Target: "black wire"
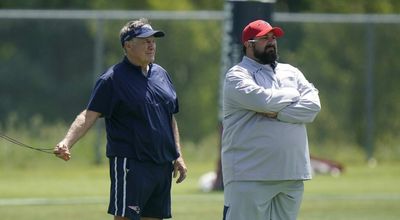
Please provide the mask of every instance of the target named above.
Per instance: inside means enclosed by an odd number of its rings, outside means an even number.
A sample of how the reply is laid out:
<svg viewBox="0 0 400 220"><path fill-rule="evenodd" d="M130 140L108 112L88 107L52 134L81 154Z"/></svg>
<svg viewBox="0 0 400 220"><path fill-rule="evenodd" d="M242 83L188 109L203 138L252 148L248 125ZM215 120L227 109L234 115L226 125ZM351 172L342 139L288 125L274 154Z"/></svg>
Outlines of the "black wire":
<svg viewBox="0 0 400 220"><path fill-rule="evenodd" d="M53 148L39 148L30 146L21 142L1 133L0 132L0 137L6 140L19 146L27 148L41 152L51 154L53 154Z"/></svg>

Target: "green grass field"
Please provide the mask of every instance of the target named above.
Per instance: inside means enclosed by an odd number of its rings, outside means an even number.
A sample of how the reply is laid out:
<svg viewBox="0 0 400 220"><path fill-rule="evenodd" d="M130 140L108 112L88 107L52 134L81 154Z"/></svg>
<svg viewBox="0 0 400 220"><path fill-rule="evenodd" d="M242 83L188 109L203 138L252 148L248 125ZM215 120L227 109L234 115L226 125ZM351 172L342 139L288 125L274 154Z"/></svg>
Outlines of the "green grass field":
<svg viewBox="0 0 400 220"><path fill-rule="evenodd" d="M48 220L52 219L63 220L100 220L113 219L110 215L106 214L109 187L108 172L108 167L106 162L99 166L92 165L87 161L92 161L91 149L78 145L73 152L73 159L69 162L64 162L52 156L13 146L5 146L1 141L0 146L0 212L0 220L30 219L37 220ZM304 198L300 213L299 220L400 220L400 162L379 163L377 167L371 168L359 161L355 163L345 162L345 171L340 177L324 176L315 176L313 180L306 182ZM214 148L216 140L212 139L198 146L186 144L184 152L189 171L189 175L185 182L173 185L173 220L222 220L223 196L222 192L203 193L199 190L198 180L201 175L214 169L218 151ZM90 137L82 141L80 145L90 142Z"/></svg>
<svg viewBox="0 0 400 220"><path fill-rule="evenodd" d="M25 219L38 219L42 220L53 219L63 220L76 219L94 220L111 219L106 213L108 195L108 173L107 166L81 166L73 162L65 163L60 161L59 165L49 167L29 169L2 170L0 177L0 219L4 220ZM321 176L316 176L313 180L306 183L306 189L299 219L304 220L374 220L378 219L393 220L400 218L400 164L382 164L372 169L362 165L348 166L346 171L341 177ZM182 184L175 184L173 188L173 220L198 220L202 219L213 220L221 219L221 212L223 204L223 196L221 192L203 193L198 188L198 177L205 172L213 169L213 163L208 162L204 163L198 161L192 162L187 161L191 172L189 178Z"/></svg>

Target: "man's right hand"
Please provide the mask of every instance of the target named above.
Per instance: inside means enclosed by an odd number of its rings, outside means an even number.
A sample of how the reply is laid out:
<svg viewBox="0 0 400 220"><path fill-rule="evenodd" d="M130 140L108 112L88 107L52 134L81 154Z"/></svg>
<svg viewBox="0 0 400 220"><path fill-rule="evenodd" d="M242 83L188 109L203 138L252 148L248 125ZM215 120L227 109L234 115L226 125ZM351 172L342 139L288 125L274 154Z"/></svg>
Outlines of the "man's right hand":
<svg viewBox="0 0 400 220"><path fill-rule="evenodd" d="M69 149L66 145L63 144L63 142L60 142L54 149L54 151L53 151L56 156L64 160L65 161L66 161L70 160L71 156Z"/></svg>

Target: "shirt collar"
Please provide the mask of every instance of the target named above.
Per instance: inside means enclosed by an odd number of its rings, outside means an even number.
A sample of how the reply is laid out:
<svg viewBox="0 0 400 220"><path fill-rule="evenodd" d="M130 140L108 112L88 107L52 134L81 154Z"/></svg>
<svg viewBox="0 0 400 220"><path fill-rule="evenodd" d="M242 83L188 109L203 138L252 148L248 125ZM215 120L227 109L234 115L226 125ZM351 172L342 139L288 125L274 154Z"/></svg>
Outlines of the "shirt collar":
<svg viewBox="0 0 400 220"><path fill-rule="evenodd" d="M254 73L259 71L262 70L270 71L275 72L275 69L278 64L276 61L274 64L268 64L264 65L259 63L256 61L246 56L243 56L242 61L243 64L251 67L250 71Z"/></svg>
<svg viewBox="0 0 400 220"><path fill-rule="evenodd" d="M140 66L134 65L136 64L131 63L127 57L128 56L124 56L123 60L123 64L124 63L129 66L133 67L133 68L141 73L141 71L142 71ZM149 66L149 71L150 71L153 65L153 63L150 63Z"/></svg>

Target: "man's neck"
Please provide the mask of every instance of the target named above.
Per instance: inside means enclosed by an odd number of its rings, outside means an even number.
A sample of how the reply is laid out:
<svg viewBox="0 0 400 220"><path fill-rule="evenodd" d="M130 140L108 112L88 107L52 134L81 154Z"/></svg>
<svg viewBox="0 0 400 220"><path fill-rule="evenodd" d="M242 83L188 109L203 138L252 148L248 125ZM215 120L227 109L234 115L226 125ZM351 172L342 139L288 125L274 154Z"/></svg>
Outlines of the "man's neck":
<svg viewBox="0 0 400 220"><path fill-rule="evenodd" d="M146 76L148 75L149 63L145 62L141 63L131 57L127 56L128 59L130 63L141 68L142 72L143 75Z"/></svg>

